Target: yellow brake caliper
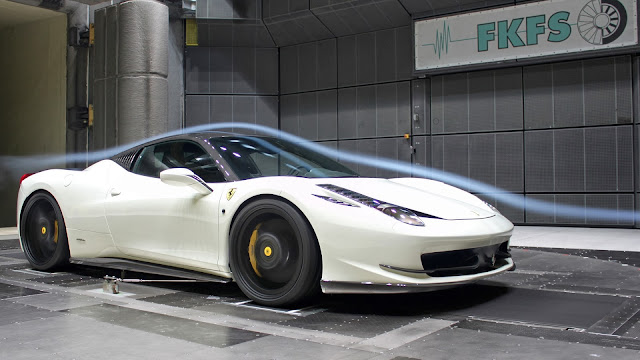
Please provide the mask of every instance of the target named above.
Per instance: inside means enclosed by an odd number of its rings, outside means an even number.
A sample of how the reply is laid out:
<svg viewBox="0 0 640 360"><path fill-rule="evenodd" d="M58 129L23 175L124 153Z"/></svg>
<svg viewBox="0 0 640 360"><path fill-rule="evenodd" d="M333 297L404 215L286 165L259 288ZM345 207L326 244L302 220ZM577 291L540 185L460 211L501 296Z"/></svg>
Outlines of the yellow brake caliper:
<svg viewBox="0 0 640 360"><path fill-rule="evenodd" d="M263 277L260 273L257 268L257 261L255 253L255 247L257 240L258 231L261 225L262 224L258 224L254 230L251 236L249 246L248 248L249 258L251 265L254 271L258 276Z"/></svg>
<svg viewBox="0 0 640 360"><path fill-rule="evenodd" d="M54 223L54 238L53 240L57 245L59 233L58 230L58 222L57 219Z"/></svg>

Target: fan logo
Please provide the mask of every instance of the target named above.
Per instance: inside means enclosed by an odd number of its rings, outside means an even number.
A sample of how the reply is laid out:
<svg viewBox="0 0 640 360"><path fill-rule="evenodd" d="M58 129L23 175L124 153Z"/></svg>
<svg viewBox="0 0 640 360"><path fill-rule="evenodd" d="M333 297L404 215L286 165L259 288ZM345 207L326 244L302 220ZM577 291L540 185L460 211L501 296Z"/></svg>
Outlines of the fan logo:
<svg viewBox="0 0 640 360"><path fill-rule="evenodd" d="M617 0L591 0L582 9L578 17L578 30L583 39L588 42L595 45L605 45L614 41L624 32L627 22L627 13L624 6Z"/></svg>

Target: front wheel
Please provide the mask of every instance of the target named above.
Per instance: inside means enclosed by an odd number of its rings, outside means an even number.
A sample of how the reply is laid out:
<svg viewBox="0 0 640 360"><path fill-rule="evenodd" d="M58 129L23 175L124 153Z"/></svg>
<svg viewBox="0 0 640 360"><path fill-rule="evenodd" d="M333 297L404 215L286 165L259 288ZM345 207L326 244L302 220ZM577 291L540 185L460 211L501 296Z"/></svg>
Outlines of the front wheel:
<svg viewBox="0 0 640 360"><path fill-rule="evenodd" d="M297 209L284 201L273 199L262 199L249 204L240 211L231 229L230 246L230 264L234 278L243 292L257 303L269 306L283 306L296 304L306 299L318 291L321 273L321 264L319 247L314 233L304 217Z"/></svg>
<svg viewBox="0 0 640 360"><path fill-rule="evenodd" d="M20 227L21 242L26 258L34 269L47 271L53 270L67 264L69 260L69 251L65 223L60 209L56 201L50 194L43 192L39 192L32 196L25 205L21 216Z"/></svg>

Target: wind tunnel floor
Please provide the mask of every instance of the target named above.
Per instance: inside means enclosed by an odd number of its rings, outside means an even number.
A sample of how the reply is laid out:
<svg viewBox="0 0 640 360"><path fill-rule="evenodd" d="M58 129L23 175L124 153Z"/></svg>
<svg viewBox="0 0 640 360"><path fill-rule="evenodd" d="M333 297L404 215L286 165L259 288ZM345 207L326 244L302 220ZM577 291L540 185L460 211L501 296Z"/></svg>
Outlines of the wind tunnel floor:
<svg viewBox="0 0 640 360"><path fill-rule="evenodd" d="M419 359L640 359L640 252L626 252L516 248L511 251L519 269L472 285L430 293L380 296L362 295L319 296L308 307L300 309L274 309L257 306L244 297L235 284L192 283L120 283L120 295L102 292L103 276L120 275L118 271L71 265L65 272L47 273L30 269L15 239L0 239L0 359L177 359ZM150 275L132 274L128 278L152 279Z"/></svg>

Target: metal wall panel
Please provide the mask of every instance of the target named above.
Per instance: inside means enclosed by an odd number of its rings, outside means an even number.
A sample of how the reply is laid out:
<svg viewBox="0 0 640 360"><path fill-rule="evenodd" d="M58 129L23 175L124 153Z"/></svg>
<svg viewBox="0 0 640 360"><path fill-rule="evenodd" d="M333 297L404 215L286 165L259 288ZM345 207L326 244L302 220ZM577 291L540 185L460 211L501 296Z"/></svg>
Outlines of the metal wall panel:
<svg viewBox="0 0 640 360"><path fill-rule="evenodd" d="M444 136L440 135L438 136L432 136L432 164L433 168L459 175L465 178L469 178L470 167L469 166L469 135L448 135ZM468 188L468 183L454 185L463 188Z"/></svg>
<svg viewBox="0 0 640 360"><path fill-rule="evenodd" d="M360 85L390 81L411 80L412 62L411 37L410 26L338 38L337 48L338 52L338 87Z"/></svg>
<svg viewBox="0 0 640 360"><path fill-rule="evenodd" d="M185 85L187 94L208 94L210 90L210 49L205 47L187 47L185 54Z"/></svg>
<svg viewBox="0 0 640 360"><path fill-rule="evenodd" d="M525 219L526 223L531 224L551 224L555 223L555 195L551 194L527 194L525 197ZM550 209L544 212L534 212L530 210L526 207L529 200L533 200L540 201L550 204Z"/></svg>
<svg viewBox="0 0 640 360"><path fill-rule="evenodd" d="M233 48L229 47L218 47L209 49L210 53L209 55L210 63L209 65L211 70L209 79L210 93L227 94L233 93L234 87L233 85L234 81L234 65Z"/></svg>
<svg viewBox="0 0 640 360"><path fill-rule="evenodd" d="M210 96L210 109L209 111L210 115L209 122L212 123L234 122L233 100L234 96L226 95L217 95L215 96Z"/></svg>
<svg viewBox="0 0 640 360"><path fill-rule="evenodd" d="M552 85L553 79L552 65L537 65L523 68L524 107L525 129L534 129L549 128L553 126L553 122L554 114Z"/></svg>
<svg viewBox="0 0 640 360"><path fill-rule="evenodd" d="M393 81L396 80L396 60L395 51L389 51L388 44L395 44L396 40L395 35L395 30L391 29L377 32L375 38L375 58L376 70L375 79L379 82Z"/></svg>
<svg viewBox="0 0 640 360"><path fill-rule="evenodd" d="M488 72L477 72L469 73L468 78L468 110L469 114L468 119L469 122L468 127L469 131L490 131L495 129L495 112L496 108L495 103L494 80L494 76L493 72Z"/></svg>
<svg viewBox="0 0 640 360"><path fill-rule="evenodd" d="M298 109L301 110L298 117L299 125L299 135L304 138L312 140L318 140L318 101L316 93L303 93L298 95L299 105Z"/></svg>
<svg viewBox="0 0 640 360"><path fill-rule="evenodd" d="M498 130L518 130L523 128L523 105L522 74L520 68L453 74L433 77L431 81L432 104L431 111L431 130L433 134L479 132L490 132Z"/></svg>
<svg viewBox="0 0 640 360"><path fill-rule="evenodd" d="M257 124L266 126L278 129L278 100L277 96L255 96L221 95L187 95L185 103L186 123L186 127L199 125L229 122L243 122ZM235 130L244 133L253 133L253 132L241 129Z"/></svg>
<svg viewBox="0 0 640 360"><path fill-rule="evenodd" d="M618 124L628 124L633 123L633 105L632 64L632 60L630 56L620 56L615 58L616 91L616 101L617 111L616 118Z"/></svg>
<svg viewBox="0 0 640 360"><path fill-rule="evenodd" d="M520 193L525 190L524 183L524 137L522 132L511 132L507 133L499 133L495 134L495 145L496 181L495 186L500 189Z"/></svg>
<svg viewBox="0 0 640 360"><path fill-rule="evenodd" d="M589 71L584 72L585 87L584 85L585 125L596 125L604 123L616 124L616 95L615 91L616 85L616 67L611 65L615 60L611 58L604 58L590 61L590 66Z"/></svg>
<svg viewBox="0 0 640 360"><path fill-rule="evenodd" d="M316 92L287 95L281 96L281 121L280 125L282 130L310 140L333 140L337 139L337 90L327 90Z"/></svg>
<svg viewBox="0 0 640 360"><path fill-rule="evenodd" d="M585 188L585 156L584 131L581 129L566 129L553 131L554 135L554 156L553 160L554 166L554 176L555 184L554 191L563 192L582 192Z"/></svg>
<svg viewBox="0 0 640 360"><path fill-rule="evenodd" d="M444 112L442 120L444 128L444 133L452 133L467 132L469 129L469 115L468 98L469 94L467 73L448 75L443 82Z"/></svg>
<svg viewBox="0 0 640 360"><path fill-rule="evenodd" d="M400 136L411 131L410 107L411 100L410 85L409 81L342 89L338 89L338 139L390 136Z"/></svg>
<svg viewBox="0 0 640 360"><path fill-rule="evenodd" d="M434 168L460 175L504 190L520 193L524 191L524 170L522 161L523 139L521 131L511 133L493 133L461 135L444 135L432 136L431 159ZM422 147L416 146L416 159L426 163L425 156L418 152L423 151ZM422 142L424 137L415 137L414 144L417 138Z"/></svg>
<svg viewBox="0 0 640 360"><path fill-rule="evenodd" d="M338 149L340 153L362 154L374 157L376 156L376 139L366 139L364 140L344 140L338 141ZM367 177L376 177L377 169L374 167L344 160L342 157L338 160L357 172L360 176Z"/></svg>
<svg viewBox="0 0 640 360"><path fill-rule="evenodd" d="M524 69L525 105L526 129L560 128L620 124L632 123L631 70L631 61L629 56L622 56L525 67Z"/></svg>
<svg viewBox="0 0 640 360"><path fill-rule="evenodd" d="M335 88L337 84L337 73L336 40L331 38L330 40L314 42L305 44L285 47L281 48L280 63L281 94L287 94L308 91L313 91L332 88Z"/></svg>
<svg viewBox="0 0 640 360"><path fill-rule="evenodd" d="M570 62L566 63L553 64L553 81L554 127L571 127L582 126L584 123L584 108L582 88L584 82L582 78L582 67L580 62Z"/></svg>
<svg viewBox="0 0 640 360"><path fill-rule="evenodd" d="M357 63L356 72L358 85L367 84L376 82L376 37L376 33L366 33L364 34L356 35L356 49Z"/></svg>
<svg viewBox="0 0 640 360"><path fill-rule="evenodd" d="M210 121L211 116L210 113L210 96L206 95L190 95L186 97L185 106L185 127L191 127L199 125L208 124Z"/></svg>
<svg viewBox="0 0 640 360"><path fill-rule="evenodd" d="M568 129L525 132L526 188L527 192L600 192L604 191L629 192L633 191L632 157L633 152L632 127L627 126Z"/></svg>
<svg viewBox="0 0 640 360"><path fill-rule="evenodd" d="M251 48L232 48L232 71L233 87L231 93L238 94L244 94L255 93L257 92L256 83L256 63L257 65L255 49ZM212 71L214 72L217 70L212 67ZM212 51L217 50L214 47Z"/></svg>
<svg viewBox="0 0 640 360"><path fill-rule="evenodd" d="M375 137L377 133L376 132L377 119L376 118L376 86L363 86L356 89L356 119L357 137Z"/></svg>
<svg viewBox="0 0 640 360"><path fill-rule="evenodd" d="M586 208L595 208L629 212L634 210L634 194L528 194L525 199L532 199L544 201L550 205L549 210L542 214L534 212L530 210L526 210L526 223L531 224L556 224L589 225L624 226L633 226L633 221L622 219L617 220L613 219L586 217ZM565 216L558 211L556 205L567 205L577 207L578 214L583 208L583 215L576 217L571 217Z"/></svg>
<svg viewBox="0 0 640 360"><path fill-rule="evenodd" d="M274 48L216 47L187 47L185 59L186 63L186 94L245 94L278 95L278 78L277 74L278 58L278 50Z"/></svg>
<svg viewBox="0 0 640 360"><path fill-rule="evenodd" d="M469 136L469 146L468 150L469 158L469 162L468 166L469 170L469 177L473 179L487 184L494 185L496 182L496 143L494 134L477 134Z"/></svg>
<svg viewBox="0 0 640 360"><path fill-rule="evenodd" d="M633 130L631 125L627 126L588 128L584 130L585 140L585 156L586 190L591 192L626 191L633 191Z"/></svg>
<svg viewBox="0 0 640 360"><path fill-rule="evenodd" d="M554 140L552 131L527 131L524 133L525 147L525 190L528 192L554 192Z"/></svg>
<svg viewBox="0 0 640 360"><path fill-rule="evenodd" d="M409 165L411 160L411 152L407 140L403 138L384 138L382 139L342 140L338 141L338 149L341 153L345 152L357 154L367 155L376 159L386 159L394 161L399 161ZM411 175L400 172L373 167L366 164L350 162L342 159L338 159L343 163L365 177L379 177L386 178L405 177Z"/></svg>
<svg viewBox="0 0 640 360"><path fill-rule="evenodd" d="M494 71L495 117L495 130L517 130L524 128L523 83L523 71L521 67L502 69Z"/></svg>
<svg viewBox="0 0 640 360"><path fill-rule="evenodd" d="M318 65L316 73L317 79L317 89L324 89L335 88L337 85L337 39L331 39L323 41L316 42L318 59L317 62Z"/></svg>
<svg viewBox="0 0 640 360"><path fill-rule="evenodd" d="M256 61L255 66L256 70L255 87L255 93L260 94L278 95L278 53L277 49L265 48L256 48L255 53Z"/></svg>
<svg viewBox="0 0 640 360"><path fill-rule="evenodd" d="M338 87L352 86L357 84L357 67L358 61L356 43L356 36L348 36L346 37L342 37L337 40L337 62L338 66L337 70L338 76Z"/></svg>
<svg viewBox="0 0 640 360"><path fill-rule="evenodd" d="M281 47L280 50L279 76L280 80L280 95L294 93L299 91L298 81L299 73L300 73L298 65L298 46L289 46L287 47Z"/></svg>

